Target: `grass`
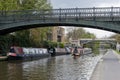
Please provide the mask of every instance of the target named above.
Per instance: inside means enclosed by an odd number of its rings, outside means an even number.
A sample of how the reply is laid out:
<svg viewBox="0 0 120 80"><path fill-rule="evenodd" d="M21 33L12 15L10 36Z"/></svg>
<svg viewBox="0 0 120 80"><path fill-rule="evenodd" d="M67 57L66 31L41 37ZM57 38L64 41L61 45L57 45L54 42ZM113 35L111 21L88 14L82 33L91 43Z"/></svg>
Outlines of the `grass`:
<svg viewBox="0 0 120 80"><path fill-rule="evenodd" d="M119 55L120 53L118 50L115 50Z"/></svg>

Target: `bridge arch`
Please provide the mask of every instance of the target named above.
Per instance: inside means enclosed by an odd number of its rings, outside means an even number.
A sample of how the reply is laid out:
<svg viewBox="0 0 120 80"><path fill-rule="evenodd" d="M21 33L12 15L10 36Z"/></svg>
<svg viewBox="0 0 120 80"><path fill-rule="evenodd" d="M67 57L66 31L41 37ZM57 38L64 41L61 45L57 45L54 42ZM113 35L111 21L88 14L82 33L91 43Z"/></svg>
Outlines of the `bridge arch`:
<svg viewBox="0 0 120 80"><path fill-rule="evenodd" d="M52 26L50 27L57 26L70 26L79 27L92 28L104 30L113 32L118 33L120 33L119 25L110 24L103 22L88 21L85 21L81 20L73 22L65 21L66 22L63 21L59 22L61 21L55 22L50 21L52 22L42 22L38 21L34 20L36 21L29 21L23 22L13 23L9 24L1 25L2 28L0 30L0 35L2 35L13 32L21 30L29 29L32 28L43 27ZM115 27L110 27L113 26Z"/></svg>

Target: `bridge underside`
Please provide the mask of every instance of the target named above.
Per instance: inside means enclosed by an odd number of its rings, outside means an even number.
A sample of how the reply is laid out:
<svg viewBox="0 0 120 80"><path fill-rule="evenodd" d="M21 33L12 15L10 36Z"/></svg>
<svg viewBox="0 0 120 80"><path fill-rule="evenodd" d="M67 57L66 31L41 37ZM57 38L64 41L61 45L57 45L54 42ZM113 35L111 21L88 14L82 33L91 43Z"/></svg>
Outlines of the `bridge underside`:
<svg viewBox="0 0 120 80"><path fill-rule="evenodd" d="M42 27L46 27L50 26L48 27L52 26L50 27L55 26L67 26L65 27L69 26L80 27L95 28L98 29L105 30L117 33L120 33L120 26L117 24L115 24L107 22L90 21L81 20L75 21L77 20L61 20L63 21L55 20L47 20L49 21L45 20L47 21L35 20L33 21L24 21L26 22L22 21L20 22L6 23L0 24L0 35L2 35L13 32L20 30L28 29L33 28Z"/></svg>

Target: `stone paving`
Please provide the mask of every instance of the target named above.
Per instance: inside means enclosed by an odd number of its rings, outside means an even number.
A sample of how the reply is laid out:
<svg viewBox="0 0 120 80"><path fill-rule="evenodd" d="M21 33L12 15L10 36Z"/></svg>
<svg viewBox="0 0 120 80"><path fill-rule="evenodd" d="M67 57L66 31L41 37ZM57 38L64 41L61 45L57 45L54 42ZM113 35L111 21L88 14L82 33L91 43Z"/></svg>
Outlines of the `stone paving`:
<svg viewBox="0 0 120 80"><path fill-rule="evenodd" d="M119 58L120 54L119 56L115 51L111 50L107 50L109 51L105 54L107 55L104 55L104 56L98 63L96 67L90 80L120 80L120 69L119 71L120 65L120 56Z"/></svg>

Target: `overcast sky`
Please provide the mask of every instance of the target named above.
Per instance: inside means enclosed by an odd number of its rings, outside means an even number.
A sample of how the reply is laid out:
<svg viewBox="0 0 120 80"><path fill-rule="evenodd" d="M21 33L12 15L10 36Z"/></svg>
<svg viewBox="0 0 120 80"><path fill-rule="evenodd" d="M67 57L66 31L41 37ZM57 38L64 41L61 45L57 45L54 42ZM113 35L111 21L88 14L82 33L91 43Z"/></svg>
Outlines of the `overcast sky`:
<svg viewBox="0 0 120 80"><path fill-rule="evenodd" d="M53 8L76 8L76 7L80 8L95 7L120 7L120 0L50 0L51 4L52 4ZM114 33L106 31L95 29L90 29L86 28L88 29L85 28L86 30L92 33L96 34L97 37L100 38L107 36L109 36L113 34L114 34Z"/></svg>
<svg viewBox="0 0 120 80"><path fill-rule="evenodd" d="M73 7L71 8L76 7L82 7L80 8L84 7L82 8L89 7L104 7L108 6L106 7L110 6L108 7L115 6L119 6L120 4L120 0L51 0L51 2L54 8L68 8Z"/></svg>

